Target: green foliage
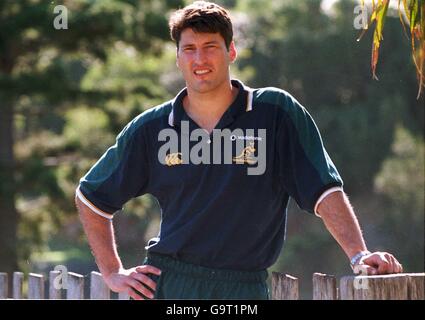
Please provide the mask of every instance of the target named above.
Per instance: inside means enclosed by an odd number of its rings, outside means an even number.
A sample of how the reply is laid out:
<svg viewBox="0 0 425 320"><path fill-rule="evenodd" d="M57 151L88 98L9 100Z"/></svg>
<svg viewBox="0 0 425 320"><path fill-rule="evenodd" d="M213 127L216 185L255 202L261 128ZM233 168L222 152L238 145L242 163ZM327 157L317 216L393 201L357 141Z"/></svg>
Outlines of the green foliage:
<svg viewBox="0 0 425 320"><path fill-rule="evenodd" d="M335 109L334 107L323 107L315 112L325 145L329 150L340 172L344 179L346 191L350 193L354 193L372 189L374 177L382 162L388 156L393 138L392 132L396 122L401 118L402 102L400 98L394 97L390 99L383 99L380 103L369 105L365 102L364 104L352 104Z"/></svg>
<svg viewBox="0 0 425 320"><path fill-rule="evenodd" d="M398 8L400 20L405 34L407 35L406 29L409 29L412 57L415 65L418 82L418 90L417 99L419 99L425 86L424 64L425 60L425 4L420 0L403 0L403 8L401 8L401 0L398 0ZM374 0L372 0L372 11L368 27L375 23L372 46L371 68L374 79L378 80L376 73L376 68L378 63L379 51L380 46L383 39L383 35L384 25L387 19L387 12L390 4L390 0L377 0L376 5ZM362 6L365 8L364 0L362 0ZM404 25L408 23L408 28ZM403 22L405 18L407 22Z"/></svg>
<svg viewBox="0 0 425 320"><path fill-rule="evenodd" d="M405 128L397 125L394 142L392 146L392 155L383 162L382 167L375 180L375 187L378 193L384 194L393 202L396 207L396 211L401 209L404 213L398 218L405 219L407 215L411 217L415 223L420 223L424 207L424 151L424 141L417 137L412 136Z"/></svg>
<svg viewBox="0 0 425 320"><path fill-rule="evenodd" d="M10 139L0 140L0 150L16 149L4 161L0 157L0 172L4 176L0 183L0 190L9 190L0 194L0 202L8 212L0 216L0 228L6 228L16 234L14 220L5 221L8 216L16 216L14 198L20 212L18 233L20 258L24 261L36 247L41 248L52 233L62 227L76 213L73 204L74 190L79 179L114 140L115 136L132 117L151 106L163 96L163 91L155 85L160 73L163 40L168 39L167 22L163 14L171 7L181 6L181 1L100 1L78 0L74 1L1 1L0 8L0 81L2 101L9 102L9 108L2 107L6 119L13 119L12 114L17 115L12 127L17 141ZM53 29L54 6L64 4L68 10L68 30ZM15 246L15 237L1 238L5 233L0 231L0 240L11 247ZM8 271L13 262L0 256L0 268Z"/></svg>
<svg viewBox="0 0 425 320"><path fill-rule="evenodd" d="M86 156L93 158L104 152L107 147L113 144L114 138L114 134L108 131L109 119L106 113L101 110L80 107L78 108L71 109L65 114L66 123L63 134L65 141L76 149L80 150L85 153Z"/></svg>
<svg viewBox="0 0 425 320"><path fill-rule="evenodd" d="M346 1L338 2L335 6L333 15L327 15L321 11L318 1L289 1L284 3L267 3L273 10L265 5L264 14L258 14L263 9L254 7L252 14L255 18L249 26L252 30L248 34L266 34L268 37L255 37L250 47L244 50L251 52L240 58L238 66L241 70L254 68L255 72L249 82L254 86L267 86L271 85L283 88L295 96L313 115L323 135L327 147L346 181L346 186L350 192L357 192L366 188L371 190L374 175L389 152L395 121L403 121L409 129L423 131L423 123L420 105L413 97L410 85L415 81L411 73L414 67L408 56L403 54L402 45L406 40L399 28L397 19L388 19L387 28L391 32L386 39L392 46L382 53L385 60L380 83L372 82L368 74L368 67L361 62L368 57L370 50L366 45L360 45L356 42L352 24L354 2ZM371 149L371 145L380 147ZM388 88L399 88L395 91ZM249 5L253 1L246 1Z"/></svg>
<svg viewBox="0 0 425 320"><path fill-rule="evenodd" d="M405 269L410 270L423 270L424 256L424 251L411 250L414 248L419 248L423 246L424 232L424 206L425 200L424 195L425 185L424 160L425 148L423 139L414 136L401 126L397 126L395 132L395 137L392 147L392 154L384 161L380 170L375 179L375 188L377 193L383 195L386 201L387 209L382 219L381 223L389 230L393 230L393 239L384 239L385 242L389 242L394 241L404 261L406 261Z"/></svg>

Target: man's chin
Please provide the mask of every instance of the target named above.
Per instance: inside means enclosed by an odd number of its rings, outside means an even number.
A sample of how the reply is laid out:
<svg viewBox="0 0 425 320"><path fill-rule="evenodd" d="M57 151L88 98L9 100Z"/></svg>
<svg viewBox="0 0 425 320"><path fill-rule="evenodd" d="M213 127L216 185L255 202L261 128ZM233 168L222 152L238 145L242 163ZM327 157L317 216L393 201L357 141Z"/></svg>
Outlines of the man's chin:
<svg viewBox="0 0 425 320"><path fill-rule="evenodd" d="M207 93L213 91L217 86L212 83L213 82L207 81L203 81L199 82L190 84L187 85L191 88L190 89L198 93Z"/></svg>

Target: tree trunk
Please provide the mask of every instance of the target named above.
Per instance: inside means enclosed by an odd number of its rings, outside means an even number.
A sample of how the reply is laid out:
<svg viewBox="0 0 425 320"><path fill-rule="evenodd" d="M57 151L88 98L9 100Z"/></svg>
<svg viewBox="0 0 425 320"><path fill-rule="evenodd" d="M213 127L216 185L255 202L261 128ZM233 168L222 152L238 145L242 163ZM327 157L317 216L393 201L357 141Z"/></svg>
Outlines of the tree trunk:
<svg viewBox="0 0 425 320"><path fill-rule="evenodd" d="M17 271L17 234L18 214L15 205L15 200L16 186L14 174L14 159L13 148L14 142L13 131L13 103L0 96L0 272L7 272L11 275L11 271Z"/></svg>

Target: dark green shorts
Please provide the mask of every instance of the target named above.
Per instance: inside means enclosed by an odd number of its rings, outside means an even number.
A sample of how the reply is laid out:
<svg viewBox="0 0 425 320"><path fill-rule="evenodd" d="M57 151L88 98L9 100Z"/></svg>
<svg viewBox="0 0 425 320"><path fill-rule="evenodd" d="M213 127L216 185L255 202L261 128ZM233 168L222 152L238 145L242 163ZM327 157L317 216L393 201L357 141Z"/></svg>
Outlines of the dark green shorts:
<svg viewBox="0 0 425 320"><path fill-rule="evenodd" d="M269 292L266 280L268 276L267 270L257 271L253 272L245 271L228 270L209 268L180 261L167 256L149 253L144 263L159 268L162 272L160 276L152 275L148 275L157 283L157 288L155 294L155 299L236 299L259 300L265 300L269 299Z"/></svg>

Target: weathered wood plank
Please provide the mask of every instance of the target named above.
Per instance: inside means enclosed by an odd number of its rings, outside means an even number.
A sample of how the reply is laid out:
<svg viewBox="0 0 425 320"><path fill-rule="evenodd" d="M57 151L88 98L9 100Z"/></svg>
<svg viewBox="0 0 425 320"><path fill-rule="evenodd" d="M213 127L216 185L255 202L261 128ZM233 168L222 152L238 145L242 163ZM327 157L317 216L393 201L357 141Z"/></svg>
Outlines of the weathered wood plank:
<svg viewBox="0 0 425 320"><path fill-rule="evenodd" d="M292 276L282 273L276 272L272 272L272 300L299 300L299 290L298 279Z"/></svg>
<svg viewBox="0 0 425 320"><path fill-rule="evenodd" d="M61 282L64 280L57 278L61 276L61 272L59 271L50 271L49 274L49 299L54 300L62 299L62 287L63 283ZM61 280L62 280L62 281L58 281Z"/></svg>
<svg viewBox="0 0 425 320"><path fill-rule="evenodd" d="M103 279L102 275L98 272L93 271L91 272L90 289L90 299L104 299L109 300L110 298L110 290Z"/></svg>
<svg viewBox="0 0 425 320"><path fill-rule="evenodd" d="M76 273L70 272L69 272L67 276L67 294L66 296L68 300L75 300L84 299L84 276L81 275Z"/></svg>
<svg viewBox="0 0 425 320"><path fill-rule="evenodd" d="M340 300L354 300L354 296L353 285L354 276L345 276L341 278L340 283L340 288L339 292L340 294L339 296Z"/></svg>
<svg viewBox="0 0 425 320"><path fill-rule="evenodd" d="M369 276L349 276L341 278L340 285L340 289L341 299L348 300L396 300L419 299L424 299L424 289L425 273L406 274L396 274Z"/></svg>
<svg viewBox="0 0 425 320"><path fill-rule="evenodd" d="M129 294L125 292L122 292L118 294L118 300L129 300L130 298Z"/></svg>
<svg viewBox="0 0 425 320"><path fill-rule="evenodd" d="M393 274L395 275L364 276L359 277L355 277L365 281L365 285L359 288L354 287L354 296L355 300L405 300L408 298L407 291L407 286L408 278L404 275Z"/></svg>
<svg viewBox="0 0 425 320"><path fill-rule="evenodd" d="M425 300L425 273L409 273L411 274L407 274L408 278L408 299L411 300Z"/></svg>
<svg viewBox="0 0 425 320"><path fill-rule="evenodd" d="M0 299L7 299L8 297L8 274L6 273L0 273Z"/></svg>
<svg viewBox="0 0 425 320"><path fill-rule="evenodd" d="M13 286L12 284L13 290L12 295L13 299L23 299L23 288L24 274L21 272L14 272L13 275Z"/></svg>
<svg viewBox="0 0 425 320"><path fill-rule="evenodd" d="M313 300L338 300L337 293L337 287L336 280L335 276L318 273L313 273Z"/></svg>
<svg viewBox="0 0 425 320"><path fill-rule="evenodd" d="M28 299L44 299L44 276L40 274L30 273L29 272L28 281Z"/></svg>

